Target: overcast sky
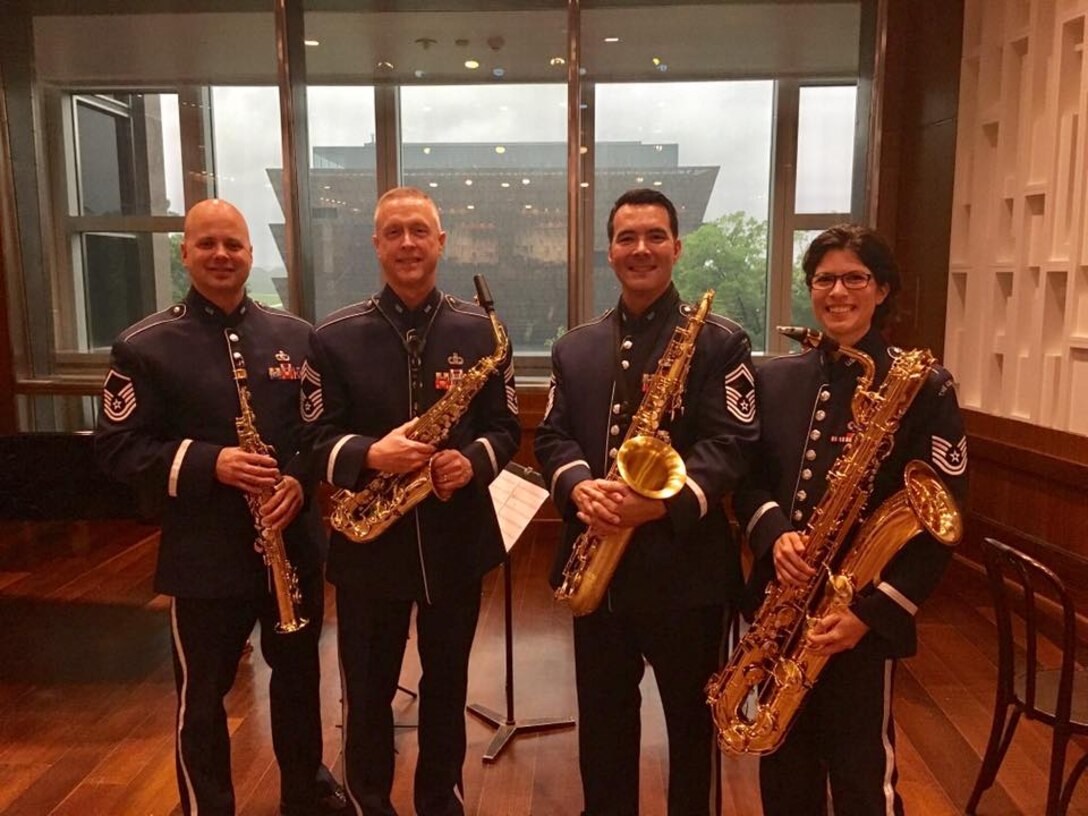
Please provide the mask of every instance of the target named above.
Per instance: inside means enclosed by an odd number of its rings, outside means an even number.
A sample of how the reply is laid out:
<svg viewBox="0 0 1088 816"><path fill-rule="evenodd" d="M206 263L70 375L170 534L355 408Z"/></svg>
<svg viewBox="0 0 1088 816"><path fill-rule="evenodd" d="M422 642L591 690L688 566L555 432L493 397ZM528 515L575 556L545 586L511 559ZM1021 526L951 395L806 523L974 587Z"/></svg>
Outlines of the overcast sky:
<svg viewBox="0 0 1088 816"><path fill-rule="evenodd" d="M628 84L596 86L596 140L679 144L679 165L714 165L720 168L704 220L741 210L762 220L767 218L774 84L768 81ZM566 137L566 90L564 85L407 87L402 90L402 139L406 142L564 142ZM284 216L268 180L267 169L282 167L278 90L267 87L218 87L213 90L214 144L220 196L238 205L251 225L255 265L270 269L284 266L268 226L283 222ZM803 211L848 210L854 111L854 88L803 89L798 167L798 209ZM308 89L310 146L357 146L374 142L373 90L366 87L312 87ZM163 113L168 197L174 210L180 210L182 195L176 107L165 103Z"/></svg>

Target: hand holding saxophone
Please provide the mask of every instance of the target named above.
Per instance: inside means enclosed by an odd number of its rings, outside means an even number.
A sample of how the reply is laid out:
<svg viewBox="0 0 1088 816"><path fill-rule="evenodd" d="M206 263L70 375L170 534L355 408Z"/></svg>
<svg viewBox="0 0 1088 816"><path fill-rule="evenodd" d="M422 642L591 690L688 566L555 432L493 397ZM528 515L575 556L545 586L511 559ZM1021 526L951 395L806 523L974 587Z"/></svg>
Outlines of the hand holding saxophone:
<svg viewBox="0 0 1088 816"><path fill-rule="evenodd" d="M661 500L648 498L639 494L624 482L604 479L582 481L576 486L572 497L579 509L578 518L598 534L613 535L624 529L634 528L665 515L665 506Z"/></svg>
<svg viewBox="0 0 1088 816"><path fill-rule="evenodd" d="M257 495L272 490L280 479L280 474L276 460L271 456L245 451L239 447L225 447L219 453L216 461L215 472L216 478L219 482L239 489L244 492Z"/></svg>
<svg viewBox="0 0 1088 816"><path fill-rule="evenodd" d="M807 545L807 537L796 531L788 531L780 536L775 542L773 549L773 557L777 580L782 583L795 586L804 585L815 573L815 569L805 561L804 556Z"/></svg>
<svg viewBox="0 0 1088 816"><path fill-rule="evenodd" d="M371 446L367 454L366 464L368 468L386 473L410 473L426 465L428 461L435 453L435 446L409 438L408 434L419 419L414 418L391 431Z"/></svg>
<svg viewBox="0 0 1088 816"><path fill-rule="evenodd" d="M291 523L303 507L303 490L299 481L292 476L284 475L276 484L271 493L260 506L259 510L262 525L266 530L281 531Z"/></svg>
<svg viewBox="0 0 1088 816"><path fill-rule="evenodd" d="M433 456L430 463L431 475L435 493L440 500L446 501L458 490L470 483L474 476L474 471L471 461L458 451L453 449L446 449L440 451Z"/></svg>
<svg viewBox="0 0 1088 816"><path fill-rule="evenodd" d="M806 633L806 644L809 650L828 656L854 648L869 630L869 626L862 621L849 609L838 609L820 618L813 620Z"/></svg>

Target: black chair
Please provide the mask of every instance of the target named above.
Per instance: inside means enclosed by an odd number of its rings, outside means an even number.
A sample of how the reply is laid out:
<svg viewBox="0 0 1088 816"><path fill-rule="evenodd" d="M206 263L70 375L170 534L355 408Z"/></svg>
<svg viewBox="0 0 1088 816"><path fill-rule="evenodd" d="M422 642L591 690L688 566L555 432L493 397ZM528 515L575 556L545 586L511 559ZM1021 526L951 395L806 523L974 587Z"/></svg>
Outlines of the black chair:
<svg viewBox="0 0 1088 816"><path fill-rule="evenodd" d="M967 814L974 814L982 795L994 782L1021 716L1047 724L1053 728L1046 816L1061 816L1067 812L1076 783L1088 764L1088 753L1079 760L1063 785L1066 751L1071 735L1088 735L1088 670L1076 667L1076 622L1074 605L1062 582L1050 569L1016 549L991 538L983 541L983 553L995 608L999 648L997 690L993 724L982 766L966 808ZM1038 662L1039 608L1051 605L1060 611L1060 645L1062 657L1060 668L1044 668ZM1021 649L1014 641L1013 614L1023 622L1025 646Z"/></svg>

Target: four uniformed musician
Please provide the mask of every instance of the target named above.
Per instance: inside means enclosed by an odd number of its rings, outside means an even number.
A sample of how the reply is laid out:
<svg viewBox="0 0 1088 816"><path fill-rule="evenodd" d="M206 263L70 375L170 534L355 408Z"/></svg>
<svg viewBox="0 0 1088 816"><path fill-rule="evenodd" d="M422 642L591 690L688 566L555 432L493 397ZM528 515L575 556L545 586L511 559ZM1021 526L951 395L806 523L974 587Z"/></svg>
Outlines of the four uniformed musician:
<svg viewBox="0 0 1088 816"><path fill-rule="evenodd" d="M281 801L283 814L325 813L346 807L341 790L318 790L322 745L319 699L318 640L322 621L323 587L318 548L320 529L314 508L306 506L304 464L298 455L301 424L299 414L300 370L311 349L312 329L304 320L250 301L244 288L253 262L248 229L240 212L224 200L208 200L195 205L186 216L181 252L192 286L184 301L125 330L114 345L96 435L97 458L107 474L163 499L164 512L154 589L171 596L171 629L178 703L176 758L182 812L186 814L233 814L229 734L222 700L231 687L242 651L255 622L261 621L261 650L272 671L269 692L273 743L281 774ZM292 634L276 634L277 609L261 554L255 550L256 530L244 494L272 493L261 509L265 526L282 531L289 558L299 577L307 626ZM235 420L240 411L234 366L246 365L254 413L261 438L275 448L276 457L244 452L239 446Z"/></svg>
<svg viewBox="0 0 1088 816"><path fill-rule="evenodd" d="M344 686L345 781L351 803L364 816L388 816L395 812L390 800L394 774L392 702L397 686L413 606L417 606L416 631L422 670L414 802L419 816L463 814L462 769L466 749L465 712L469 654L479 613L482 575L503 560L504 549L488 486L515 453L520 435L512 366L504 365L505 376L493 376L458 419L441 451L409 436L413 419L425 413L476 361L494 352L496 339L483 309L437 290L437 266L446 239L435 203L420 190L399 187L383 195L376 206L373 241L386 284L374 297L330 315L318 328L314 354L303 373L303 411L320 476L336 487L359 492L377 473L408 473L432 463L435 492L372 541L356 542L335 531L331 539L328 578L336 586L340 659Z"/></svg>
<svg viewBox="0 0 1088 816"><path fill-rule="evenodd" d="M848 611L831 613L817 623L807 640L834 659L828 663L781 749L761 760L761 790L766 816L805 816L824 812L829 779L835 814L902 814L902 802L896 790L895 730L890 707L895 659L916 651L915 613L940 579L951 550L923 532L910 541L887 568L879 584L863 589ZM801 533L825 491L828 472L850 435L851 402L861 367L853 360L819 350L770 360L758 369L758 390L762 413L762 435L752 457L753 471L734 502L758 562L749 588L755 606L771 576L788 583L803 583L813 571L802 559L805 543ZM802 262L815 316L825 332L841 344L854 346L871 356L876 365L873 390L884 380L897 349L887 346L879 331L893 315L900 273L888 247L874 231L857 225L842 225L823 232L809 247ZM914 458L931 464L961 505L966 491L966 442L951 375L938 367L904 416L890 455L881 466L867 507L874 508L903 485L904 464Z"/></svg>
<svg viewBox="0 0 1088 816"><path fill-rule="evenodd" d="M640 692L645 659L652 665L663 704L669 739L668 813L703 814L717 810L717 791L712 789L712 726L702 689L719 660L725 605L739 594L741 580L737 547L732 541L720 499L744 473L743 447L759 436L749 338L737 324L711 314L699 335L684 393L682 411L663 426L688 468L684 489L668 500L643 498L621 482L603 480L641 402L644 382L652 375L676 325L690 314L670 280L681 250L677 214L672 202L657 190L631 190L618 199L608 219L609 261L623 289L617 308L559 338L552 350L553 377L544 421L537 432L535 450L565 524L552 581L557 587L573 541L588 524L604 532L626 527L638 527L598 610L573 621L579 718L579 757L586 814L636 814L639 798Z"/></svg>

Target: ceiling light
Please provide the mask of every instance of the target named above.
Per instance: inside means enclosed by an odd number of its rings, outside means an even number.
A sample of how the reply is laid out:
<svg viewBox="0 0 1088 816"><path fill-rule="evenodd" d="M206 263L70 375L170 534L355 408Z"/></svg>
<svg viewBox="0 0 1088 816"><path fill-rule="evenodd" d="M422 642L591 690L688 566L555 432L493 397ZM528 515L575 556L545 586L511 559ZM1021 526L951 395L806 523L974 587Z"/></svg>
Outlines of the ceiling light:
<svg viewBox="0 0 1088 816"><path fill-rule="evenodd" d="M643 183L645 177L641 176L636 176L635 179L636 183Z"/></svg>
<svg viewBox="0 0 1088 816"><path fill-rule="evenodd" d="M429 182L428 185L431 188L436 188L438 187L438 183L436 182Z"/></svg>
<svg viewBox="0 0 1088 816"><path fill-rule="evenodd" d="M325 190L331 190L331 186L327 185L326 185L322 187Z"/></svg>
<svg viewBox="0 0 1088 816"><path fill-rule="evenodd" d="M550 65L555 66L561 66L566 64L566 59L560 56L556 56L550 59Z"/></svg>
<svg viewBox="0 0 1088 816"><path fill-rule="evenodd" d="M473 210L475 209L475 205L473 204L468 204L467 207L468 210Z"/></svg>
<svg viewBox="0 0 1088 816"><path fill-rule="evenodd" d="M591 184L588 182L580 182L580 187L584 188L588 188Z"/></svg>
<svg viewBox="0 0 1088 816"><path fill-rule="evenodd" d="M504 188L508 188L511 186L509 182L501 182L501 187Z"/></svg>
<svg viewBox="0 0 1088 816"><path fill-rule="evenodd" d="M306 46L315 47L320 45L320 41L315 39L304 39L304 45Z"/></svg>
<svg viewBox="0 0 1088 816"><path fill-rule="evenodd" d="M494 149L497 154L503 154L507 151L506 150L505 146L501 145L497 145Z"/></svg>
<svg viewBox="0 0 1088 816"><path fill-rule="evenodd" d="M464 182L466 186L472 186L473 182L474 181L470 178L466 178Z"/></svg>
<svg viewBox="0 0 1088 816"><path fill-rule="evenodd" d="M468 69L473 70L479 68L480 64L477 60L469 59L464 62L464 67Z"/></svg>
<svg viewBox="0 0 1088 816"><path fill-rule="evenodd" d="M416 78L423 78L425 75L425 71L418 69L414 71L414 74Z"/></svg>
<svg viewBox="0 0 1088 816"><path fill-rule="evenodd" d="M531 210L533 206L532 204L525 204L524 207L527 210Z"/></svg>
<svg viewBox="0 0 1088 816"><path fill-rule="evenodd" d="M662 60L658 57L653 57L651 60L652 64L656 67L662 64Z"/></svg>
<svg viewBox="0 0 1088 816"><path fill-rule="evenodd" d="M501 67L497 67L491 70L494 77L498 78L502 78L505 74L505 70Z"/></svg>
<svg viewBox="0 0 1088 816"><path fill-rule="evenodd" d="M615 36L604 37L604 43L615 43L620 42L620 38Z"/></svg>
<svg viewBox="0 0 1088 816"><path fill-rule="evenodd" d="M431 154L431 148L429 147L422 147L422 152L427 155Z"/></svg>
<svg viewBox="0 0 1088 816"><path fill-rule="evenodd" d="M656 180L653 182L653 186L662 186L663 182L660 180Z"/></svg>
<svg viewBox="0 0 1088 816"><path fill-rule="evenodd" d="M532 181L528 178L522 178L520 182L524 185L529 185Z"/></svg>
<svg viewBox="0 0 1088 816"><path fill-rule="evenodd" d="M394 64L387 60L382 60L376 63L376 68L382 70L390 70L394 68Z"/></svg>

